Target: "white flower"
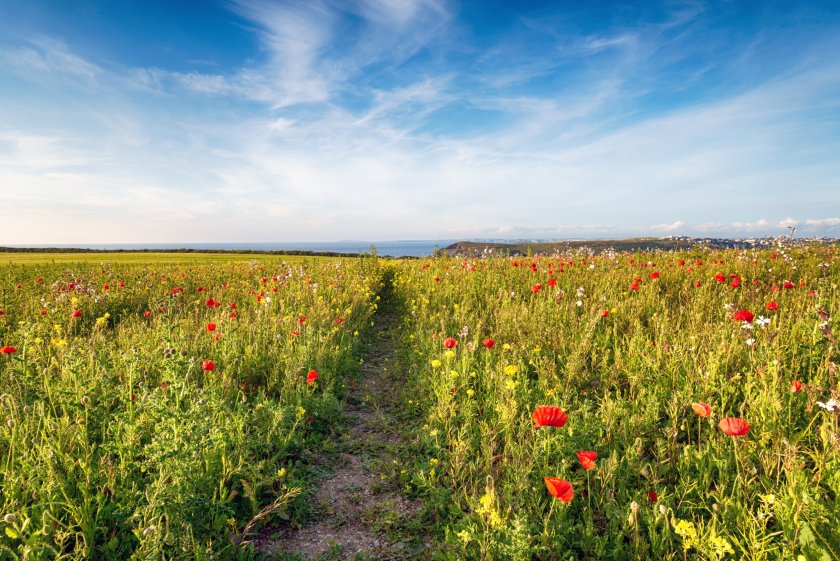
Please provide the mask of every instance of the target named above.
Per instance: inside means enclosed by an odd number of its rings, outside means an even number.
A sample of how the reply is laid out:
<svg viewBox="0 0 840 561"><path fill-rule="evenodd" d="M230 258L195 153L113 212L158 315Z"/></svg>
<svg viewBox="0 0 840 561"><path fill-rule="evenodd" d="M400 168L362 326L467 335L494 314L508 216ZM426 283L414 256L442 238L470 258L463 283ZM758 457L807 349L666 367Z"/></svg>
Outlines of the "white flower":
<svg viewBox="0 0 840 561"><path fill-rule="evenodd" d="M823 403L818 401L816 404L828 411L831 412L838 410L838 405L840 405L835 399L831 398L827 402Z"/></svg>
<svg viewBox="0 0 840 561"><path fill-rule="evenodd" d="M755 344L755 339L751 338L749 338L744 342L749 346L751 346Z"/></svg>
<svg viewBox="0 0 840 561"><path fill-rule="evenodd" d="M751 323L747 321L743 321L741 327L742 329L746 329L750 330L754 327Z"/></svg>
<svg viewBox="0 0 840 561"><path fill-rule="evenodd" d="M761 327L766 327L771 321L771 319L760 315L756 320L755 323Z"/></svg>
<svg viewBox="0 0 840 561"><path fill-rule="evenodd" d="M584 304L583 303L581 300L578 300L576 303L577 306L580 307Z"/></svg>
<svg viewBox="0 0 840 561"><path fill-rule="evenodd" d="M265 301L266 303L270 303L271 301L271 297L267 297L269 296L265 297Z"/></svg>

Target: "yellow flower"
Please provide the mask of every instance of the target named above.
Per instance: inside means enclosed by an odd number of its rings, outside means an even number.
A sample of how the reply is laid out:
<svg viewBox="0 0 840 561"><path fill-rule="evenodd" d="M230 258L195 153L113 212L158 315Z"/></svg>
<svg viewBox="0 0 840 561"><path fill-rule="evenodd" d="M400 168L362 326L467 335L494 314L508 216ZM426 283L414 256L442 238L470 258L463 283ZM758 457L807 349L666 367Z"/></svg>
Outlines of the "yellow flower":
<svg viewBox="0 0 840 561"><path fill-rule="evenodd" d="M518 371L518 366L516 365L507 365L506 367L505 365L503 372L507 375L515 375Z"/></svg>
<svg viewBox="0 0 840 561"><path fill-rule="evenodd" d="M475 391L471 388L466 391L468 397L472 397L475 393Z"/></svg>
<svg viewBox="0 0 840 561"><path fill-rule="evenodd" d="M455 357L455 351L449 350L448 350L444 352L444 357L446 360L450 360Z"/></svg>
<svg viewBox="0 0 840 561"><path fill-rule="evenodd" d="M431 366L434 368L439 368L442 364L442 362L441 361L437 359L433 359L431 362Z"/></svg>

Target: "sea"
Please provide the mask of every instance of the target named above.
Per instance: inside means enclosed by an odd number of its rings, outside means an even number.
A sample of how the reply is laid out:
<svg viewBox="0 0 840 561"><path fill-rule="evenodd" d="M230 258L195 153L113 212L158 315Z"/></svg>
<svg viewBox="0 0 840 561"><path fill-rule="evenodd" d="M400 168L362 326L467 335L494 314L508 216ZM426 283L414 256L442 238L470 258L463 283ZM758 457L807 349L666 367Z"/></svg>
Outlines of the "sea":
<svg viewBox="0 0 840 561"><path fill-rule="evenodd" d="M55 248L72 248L106 250L166 250L189 249L234 251L238 250L331 252L347 254L369 253L372 247L378 256L400 257L404 256L421 257L432 256L436 248L442 249L458 240L399 240L397 241L346 241L324 242L288 242L222 243L157 243L111 244L50 244L10 245L10 247Z"/></svg>

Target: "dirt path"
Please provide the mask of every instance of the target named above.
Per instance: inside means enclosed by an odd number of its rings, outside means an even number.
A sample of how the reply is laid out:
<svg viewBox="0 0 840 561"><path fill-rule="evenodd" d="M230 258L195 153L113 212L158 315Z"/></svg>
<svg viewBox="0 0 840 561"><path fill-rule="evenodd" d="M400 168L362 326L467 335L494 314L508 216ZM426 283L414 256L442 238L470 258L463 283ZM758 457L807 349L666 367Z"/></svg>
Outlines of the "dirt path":
<svg viewBox="0 0 840 561"><path fill-rule="evenodd" d="M397 490L389 489L387 473L400 465L399 454L401 444L394 414L399 391L392 367L396 366L396 341L392 334L397 327L397 312L387 286L375 317L374 332L367 347L363 351L359 383L351 385L346 407L347 425L336 454L323 467L334 474L326 477L312 498L315 520L297 531L288 530L278 539L259 540L257 547L264 552L277 554L280 559L295 559L294 554L304 561L417 559L427 548L416 519L421 507L419 501L409 502Z"/></svg>

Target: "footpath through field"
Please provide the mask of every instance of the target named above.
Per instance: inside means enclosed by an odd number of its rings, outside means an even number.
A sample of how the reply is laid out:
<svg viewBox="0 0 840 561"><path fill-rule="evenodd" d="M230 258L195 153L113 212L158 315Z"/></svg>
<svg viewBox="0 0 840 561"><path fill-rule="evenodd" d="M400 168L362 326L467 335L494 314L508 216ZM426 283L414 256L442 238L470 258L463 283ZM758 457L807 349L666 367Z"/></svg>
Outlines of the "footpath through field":
<svg viewBox="0 0 840 561"><path fill-rule="evenodd" d="M321 468L328 473L312 496L313 521L298 530L287 529L279 535L265 536L257 542L258 549L282 559L331 561L341 559L367 560L386 559L417 559L429 550L429 538L425 537L419 519L422 508L420 500L410 501L391 483L389 475L400 469L409 442L402 438L406 431L403 416L399 411L400 392L404 390L397 365L397 335L401 306L393 294L390 275L386 273L385 284L374 320L374 327L363 348L358 382L351 382L345 409L347 423L336 453L324 459Z"/></svg>

